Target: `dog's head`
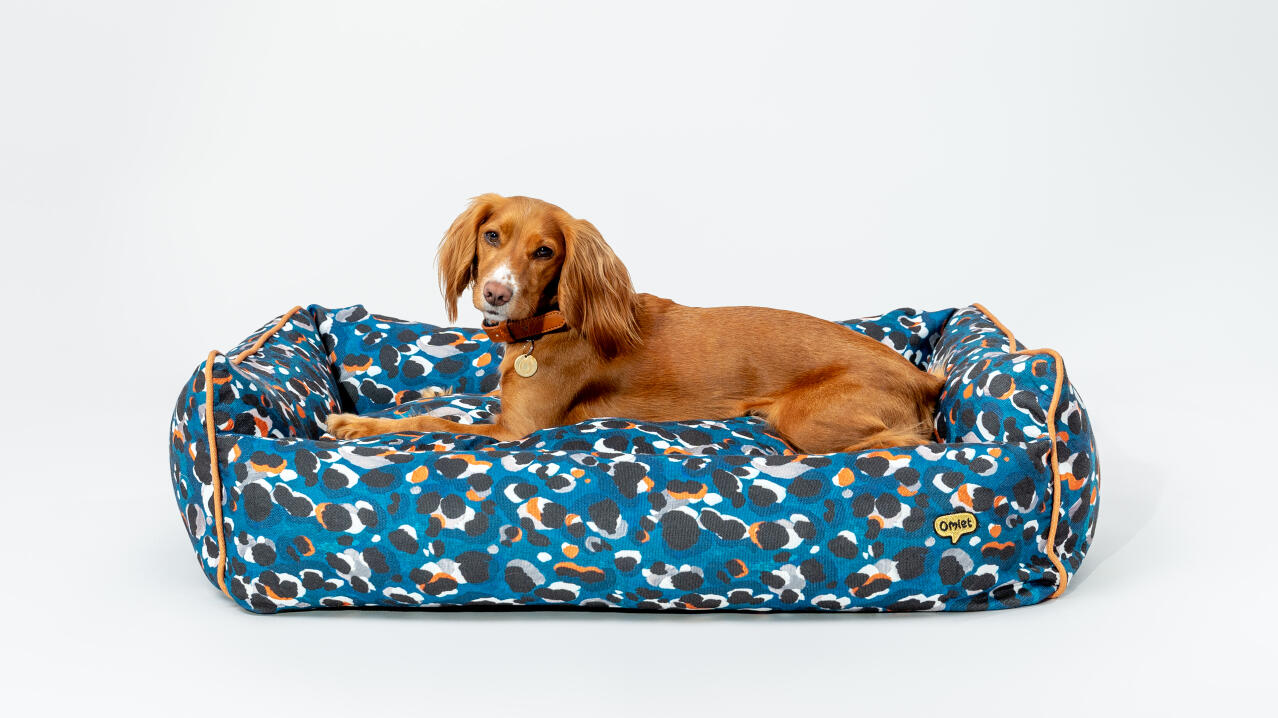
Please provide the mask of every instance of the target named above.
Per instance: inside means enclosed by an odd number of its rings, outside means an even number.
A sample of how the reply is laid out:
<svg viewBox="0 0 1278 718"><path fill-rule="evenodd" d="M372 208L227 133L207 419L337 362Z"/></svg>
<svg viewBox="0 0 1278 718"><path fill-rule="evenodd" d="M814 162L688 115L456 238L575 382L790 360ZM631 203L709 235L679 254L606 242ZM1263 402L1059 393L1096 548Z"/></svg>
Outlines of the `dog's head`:
<svg viewBox="0 0 1278 718"><path fill-rule="evenodd" d="M628 272L591 222L575 218L555 205L527 197L487 194L476 197L445 234L438 252L439 277L450 321L456 320L458 298L470 287L474 306L491 322L522 319L559 307L571 327L581 331L600 355L611 357L638 344L637 302Z"/></svg>

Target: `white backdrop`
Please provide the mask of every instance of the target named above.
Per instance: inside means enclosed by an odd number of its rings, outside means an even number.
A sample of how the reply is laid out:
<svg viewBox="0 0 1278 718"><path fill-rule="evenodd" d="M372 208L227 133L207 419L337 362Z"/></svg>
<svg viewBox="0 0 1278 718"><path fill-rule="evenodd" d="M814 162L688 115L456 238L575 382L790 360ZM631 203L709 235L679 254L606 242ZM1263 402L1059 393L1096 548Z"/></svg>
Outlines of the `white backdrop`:
<svg viewBox="0 0 1278 718"><path fill-rule="evenodd" d="M3 703L38 714L114 705L165 715L326 706L330 711L633 715L797 711L1102 711L1259 711L1273 668L1275 577L1269 509L1278 497L1272 456L1274 241L1278 228L1278 53L1275 6L1232 2L705 4L0 2L0 229L3 309L2 515ZM294 304L365 304L376 312L443 322L432 261L436 241L470 196L487 191L543 197L600 226L643 290L695 305L762 304L843 320L906 305L927 309L984 302L1027 343L1061 350L1099 433L1102 475L1100 525L1092 552L1064 598L1038 607L973 616L700 616L535 614L323 613L258 618L239 611L200 576L170 494L166 431L176 391L211 347L223 349Z"/></svg>

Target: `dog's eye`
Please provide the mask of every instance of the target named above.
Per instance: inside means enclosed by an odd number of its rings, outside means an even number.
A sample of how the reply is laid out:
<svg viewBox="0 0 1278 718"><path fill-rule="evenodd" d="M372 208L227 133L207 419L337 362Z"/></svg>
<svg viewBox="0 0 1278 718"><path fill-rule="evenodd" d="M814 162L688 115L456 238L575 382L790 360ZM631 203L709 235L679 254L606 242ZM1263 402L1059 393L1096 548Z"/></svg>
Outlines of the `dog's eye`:
<svg viewBox="0 0 1278 718"><path fill-rule="evenodd" d="M543 246L534 251L534 257L544 259L553 257L554 251L549 247Z"/></svg>
<svg viewBox="0 0 1278 718"><path fill-rule="evenodd" d="M498 232L490 230L483 233L484 239L489 243L495 246L498 244Z"/></svg>

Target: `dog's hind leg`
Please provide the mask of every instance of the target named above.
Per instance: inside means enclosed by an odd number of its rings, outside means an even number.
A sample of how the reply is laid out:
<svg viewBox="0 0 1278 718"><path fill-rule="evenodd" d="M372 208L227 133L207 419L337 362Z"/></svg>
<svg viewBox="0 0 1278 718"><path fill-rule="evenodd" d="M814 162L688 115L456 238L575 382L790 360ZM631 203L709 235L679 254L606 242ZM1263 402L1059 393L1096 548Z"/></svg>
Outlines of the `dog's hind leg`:
<svg viewBox="0 0 1278 718"><path fill-rule="evenodd" d="M924 444L930 439L930 425L920 421L916 402L910 396L880 388L867 388L850 376L835 376L820 382L793 388L767 402L757 402L752 412L764 418L785 441L800 452L818 454Z"/></svg>

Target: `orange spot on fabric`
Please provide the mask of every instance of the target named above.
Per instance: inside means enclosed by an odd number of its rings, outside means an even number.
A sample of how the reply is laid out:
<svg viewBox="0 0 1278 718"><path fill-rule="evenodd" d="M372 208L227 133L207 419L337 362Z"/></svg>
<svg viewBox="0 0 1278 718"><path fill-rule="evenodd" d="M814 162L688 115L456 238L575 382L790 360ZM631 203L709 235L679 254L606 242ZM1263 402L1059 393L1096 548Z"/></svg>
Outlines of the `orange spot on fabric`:
<svg viewBox="0 0 1278 718"><path fill-rule="evenodd" d="M564 555L571 559L576 557L579 551L578 547L572 544L565 543L561 545Z"/></svg>
<svg viewBox="0 0 1278 718"><path fill-rule="evenodd" d="M482 367L486 366L491 363L492 357L490 353L485 352L474 361L474 367Z"/></svg>
<svg viewBox="0 0 1278 718"><path fill-rule="evenodd" d="M1001 525L996 523L991 523L989 526L989 532L992 537L997 538L1001 533Z"/></svg>
<svg viewBox="0 0 1278 718"><path fill-rule="evenodd" d="M839 486L847 486L855 482L855 473L849 468L845 467L839 471L834 478L834 483Z"/></svg>

